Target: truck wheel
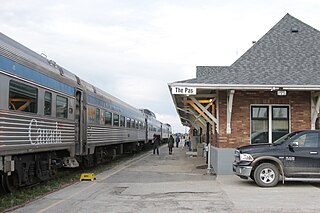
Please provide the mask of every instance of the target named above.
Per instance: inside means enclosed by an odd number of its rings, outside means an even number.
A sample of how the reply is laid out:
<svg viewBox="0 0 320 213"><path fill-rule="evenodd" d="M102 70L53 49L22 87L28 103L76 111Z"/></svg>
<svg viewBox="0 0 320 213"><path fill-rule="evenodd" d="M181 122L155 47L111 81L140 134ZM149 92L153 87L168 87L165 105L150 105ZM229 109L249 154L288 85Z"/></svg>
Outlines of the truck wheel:
<svg viewBox="0 0 320 213"><path fill-rule="evenodd" d="M257 185L263 187L271 187L276 186L279 180L279 172L278 168L274 165L270 163L262 163L255 169L254 174L254 179Z"/></svg>
<svg viewBox="0 0 320 213"><path fill-rule="evenodd" d="M255 181L254 176L254 172L251 172L250 177L253 181Z"/></svg>

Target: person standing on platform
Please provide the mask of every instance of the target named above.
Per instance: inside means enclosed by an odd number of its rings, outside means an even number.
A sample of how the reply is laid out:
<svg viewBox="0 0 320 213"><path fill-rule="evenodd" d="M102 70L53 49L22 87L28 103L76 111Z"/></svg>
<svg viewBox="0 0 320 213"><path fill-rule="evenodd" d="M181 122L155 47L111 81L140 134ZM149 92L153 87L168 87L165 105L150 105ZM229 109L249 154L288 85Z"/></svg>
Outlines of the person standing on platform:
<svg viewBox="0 0 320 213"><path fill-rule="evenodd" d="M172 149L174 145L174 139L172 135L171 134L168 140L169 154L170 155L172 155Z"/></svg>
<svg viewBox="0 0 320 213"><path fill-rule="evenodd" d="M180 138L178 134L176 137L176 147L178 147L179 146Z"/></svg>
<svg viewBox="0 0 320 213"><path fill-rule="evenodd" d="M153 143L153 154L155 154L155 150L157 150L157 155L159 155L159 151L160 141L160 135L158 135L154 134Z"/></svg>

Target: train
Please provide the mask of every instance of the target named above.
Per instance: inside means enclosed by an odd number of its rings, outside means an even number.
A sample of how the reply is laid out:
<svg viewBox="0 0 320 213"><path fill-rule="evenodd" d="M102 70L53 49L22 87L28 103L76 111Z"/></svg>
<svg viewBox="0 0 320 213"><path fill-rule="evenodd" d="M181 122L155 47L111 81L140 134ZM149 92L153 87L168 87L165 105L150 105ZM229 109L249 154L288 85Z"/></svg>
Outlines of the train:
<svg viewBox="0 0 320 213"><path fill-rule="evenodd" d="M172 131L170 124L160 122L152 111L145 109L138 109L85 81L42 54L38 54L3 34L0 32L0 89L1 93L0 100L0 186L4 192L11 192L21 187L30 185L53 178L60 167L75 168L81 166L87 167L108 161L118 154L138 151L151 142L154 135L160 135L163 141L168 139Z"/></svg>

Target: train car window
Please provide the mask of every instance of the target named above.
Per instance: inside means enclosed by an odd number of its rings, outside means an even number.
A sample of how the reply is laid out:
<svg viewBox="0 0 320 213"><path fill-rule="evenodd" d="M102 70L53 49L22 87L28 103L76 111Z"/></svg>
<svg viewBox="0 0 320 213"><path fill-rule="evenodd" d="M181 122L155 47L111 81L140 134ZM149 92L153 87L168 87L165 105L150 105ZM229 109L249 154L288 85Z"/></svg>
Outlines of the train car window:
<svg viewBox="0 0 320 213"><path fill-rule="evenodd" d="M95 119L97 124L100 124L100 111L102 111L98 108L96 108L96 112L95 115L96 119Z"/></svg>
<svg viewBox="0 0 320 213"><path fill-rule="evenodd" d="M68 103L67 98L63 97L57 95L56 104L56 117L59 118L67 118L68 114Z"/></svg>
<svg viewBox="0 0 320 213"><path fill-rule="evenodd" d="M135 128L138 129L139 129L139 125L138 121L135 121Z"/></svg>
<svg viewBox="0 0 320 213"><path fill-rule="evenodd" d="M105 114L105 124L107 125L111 125L112 123L112 113L111 113L107 111L103 114Z"/></svg>
<svg viewBox="0 0 320 213"><path fill-rule="evenodd" d="M143 122L139 121L139 129L142 129L142 123Z"/></svg>
<svg viewBox="0 0 320 213"><path fill-rule="evenodd" d="M51 115L52 113L52 95L51 93L46 91L44 95L44 115Z"/></svg>
<svg viewBox="0 0 320 213"><path fill-rule="evenodd" d="M87 109L88 115L88 123L94 123L95 121L95 108L91 106L88 106L88 111Z"/></svg>
<svg viewBox="0 0 320 213"><path fill-rule="evenodd" d="M119 126L119 115L118 114L114 114L113 119L113 126Z"/></svg>
<svg viewBox="0 0 320 213"><path fill-rule="evenodd" d="M34 113L37 113L37 95L38 91L37 88L24 84L14 81L10 81L9 90L9 109L12 110L16 110Z"/></svg>
<svg viewBox="0 0 320 213"><path fill-rule="evenodd" d="M131 120L132 119L128 118L126 120L126 127L129 128L131 127Z"/></svg>
<svg viewBox="0 0 320 213"><path fill-rule="evenodd" d="M135 128L135 120L133 119L131 119L131 128Z"/></svg>
<svg viewBox="0 0 320 213"><path fill-rule="evenodd" d="M125 127L125 120L126 120L124 116L120 116L120 125L121 127Z"/></svg>

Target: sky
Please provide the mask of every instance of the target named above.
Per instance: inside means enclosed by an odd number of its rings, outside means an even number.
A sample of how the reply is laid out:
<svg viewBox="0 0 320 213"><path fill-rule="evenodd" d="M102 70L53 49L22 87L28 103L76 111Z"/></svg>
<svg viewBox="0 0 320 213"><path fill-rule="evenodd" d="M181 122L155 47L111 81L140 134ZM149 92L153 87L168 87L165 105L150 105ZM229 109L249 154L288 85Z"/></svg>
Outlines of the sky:
<svg viewBox="0 0 320 213"><path fill-rule="evenodd" d="M43 53L50 59L78 76L84 80L137 108L147 108L154 112L160 121L171 124L174 132L184 133L188 129L182 126L169 91L168 83L194 78L196 74L196 66L229 66L252 46L252 41L257 41L283 17L288 13L320 31L320 0L314 0L89 0L11 0L1 2L0 13L0 32L15 40L39 54Z"/></svg>

